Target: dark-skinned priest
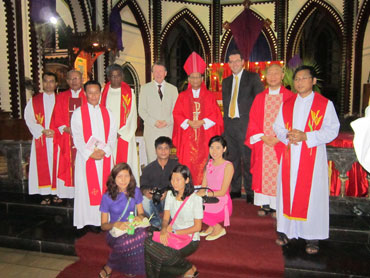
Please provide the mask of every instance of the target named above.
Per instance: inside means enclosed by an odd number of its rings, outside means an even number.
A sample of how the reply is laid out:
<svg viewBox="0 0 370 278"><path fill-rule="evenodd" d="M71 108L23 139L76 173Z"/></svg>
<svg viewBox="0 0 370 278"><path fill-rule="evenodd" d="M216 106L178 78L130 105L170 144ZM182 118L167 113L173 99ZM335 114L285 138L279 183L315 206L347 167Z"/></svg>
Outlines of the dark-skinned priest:
<svg viewBox="0 0 370 278"><path fill-rule="evenodd" d="M223 131L223 124L221 112L218 106L214 95L207 90L202 75L205 71L206 67L206 63L197 53L193 52L188 58L184 65L184 69L188 76L188 89L180 93L175 105L173 112L174 122L173 139L173 143L177 149L177 155L180 163L189 167L192 177L194 185L201 185L203 176L203 169L208 158L208 143L210 138L216 135L220 135Z"/></svg>

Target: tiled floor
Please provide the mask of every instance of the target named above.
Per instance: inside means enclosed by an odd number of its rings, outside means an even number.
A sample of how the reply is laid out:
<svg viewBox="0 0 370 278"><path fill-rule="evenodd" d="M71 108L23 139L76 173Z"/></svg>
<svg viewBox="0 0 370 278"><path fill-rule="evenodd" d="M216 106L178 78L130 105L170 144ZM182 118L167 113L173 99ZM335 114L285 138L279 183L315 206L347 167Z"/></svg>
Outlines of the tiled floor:
<svg viewBox="0 0 370 278"><path fill-rule="evenodd" d="M78 260L78 258L74 256L68 256L28 251L14 249L2 248L0 246L0 277L19 278L55 278L62 269Z"/></svg>

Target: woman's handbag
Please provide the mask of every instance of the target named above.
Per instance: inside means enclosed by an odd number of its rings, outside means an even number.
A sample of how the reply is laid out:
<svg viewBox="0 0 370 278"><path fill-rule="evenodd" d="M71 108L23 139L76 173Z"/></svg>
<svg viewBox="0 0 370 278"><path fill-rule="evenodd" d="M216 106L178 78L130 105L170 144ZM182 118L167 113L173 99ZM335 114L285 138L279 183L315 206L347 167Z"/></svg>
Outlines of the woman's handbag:
<svg viewBox="0 0 370 278"><path fill-rule="evenodd" d="M192 242L193 234L191 237L188 235L179 235L172 233L168 233L168 239L167 237L168 243L168 247L170 247L174 249L179 250L181 249L187 245ZM174 223L180 211L185 204L186 202L189 198L189 196L188 196L177 211L175 215L170 224L172 226ZM153 233L153 235L152 240L156 242L161 243L160 238L160 231L157 231Z"/></svg>

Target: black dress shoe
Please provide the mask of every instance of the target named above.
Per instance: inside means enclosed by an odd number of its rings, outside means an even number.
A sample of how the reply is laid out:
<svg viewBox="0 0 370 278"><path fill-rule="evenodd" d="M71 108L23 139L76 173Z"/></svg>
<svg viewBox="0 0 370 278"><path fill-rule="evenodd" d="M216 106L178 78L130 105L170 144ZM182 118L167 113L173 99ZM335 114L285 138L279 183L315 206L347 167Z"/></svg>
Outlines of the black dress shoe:
<svg viewBox="0 0 370 278"><path fill-rule="evenodd" d="M98 234L103 231L101 229L101 228L102 227L98 226L89 225L88 228L91 232Z"/></svg>
<svg viewBox="0 0 370 278"><path fill-rule="evenodd" d="M230 195L231 199L237 198L241 198L241 192L230 192Z"/></svg>
<svg viewBox="0 0 370 278"><path fill-rule="evenodd" d="M246 202L252 204L254 203L254 197L250 195L247 195L246 198Z"/></svg>

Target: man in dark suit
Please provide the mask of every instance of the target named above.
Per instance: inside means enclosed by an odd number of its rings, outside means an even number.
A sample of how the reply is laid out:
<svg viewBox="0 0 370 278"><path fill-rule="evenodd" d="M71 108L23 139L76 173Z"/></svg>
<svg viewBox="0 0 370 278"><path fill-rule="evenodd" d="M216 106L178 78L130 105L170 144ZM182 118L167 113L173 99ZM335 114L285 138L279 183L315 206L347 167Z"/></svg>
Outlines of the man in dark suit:
<svg viewBox="0 0 370 278"><path fill-rule="evenodd" d="M244 178L243 184L247 194L247 202L253 202L253 192L251 188L252 179L250 171L250 156L251 152L249 148L244 145L250 109L256 95L265 89L258 74L244 70L244 60L241 54L237 49L230 52L228 62L233 74L222 81L222 92L224 112L224 136L228 145L228 160L232 162L235 170L231 185L231 192L230 194L232 198L241 197L241 191L242 179Z"/></svg>

